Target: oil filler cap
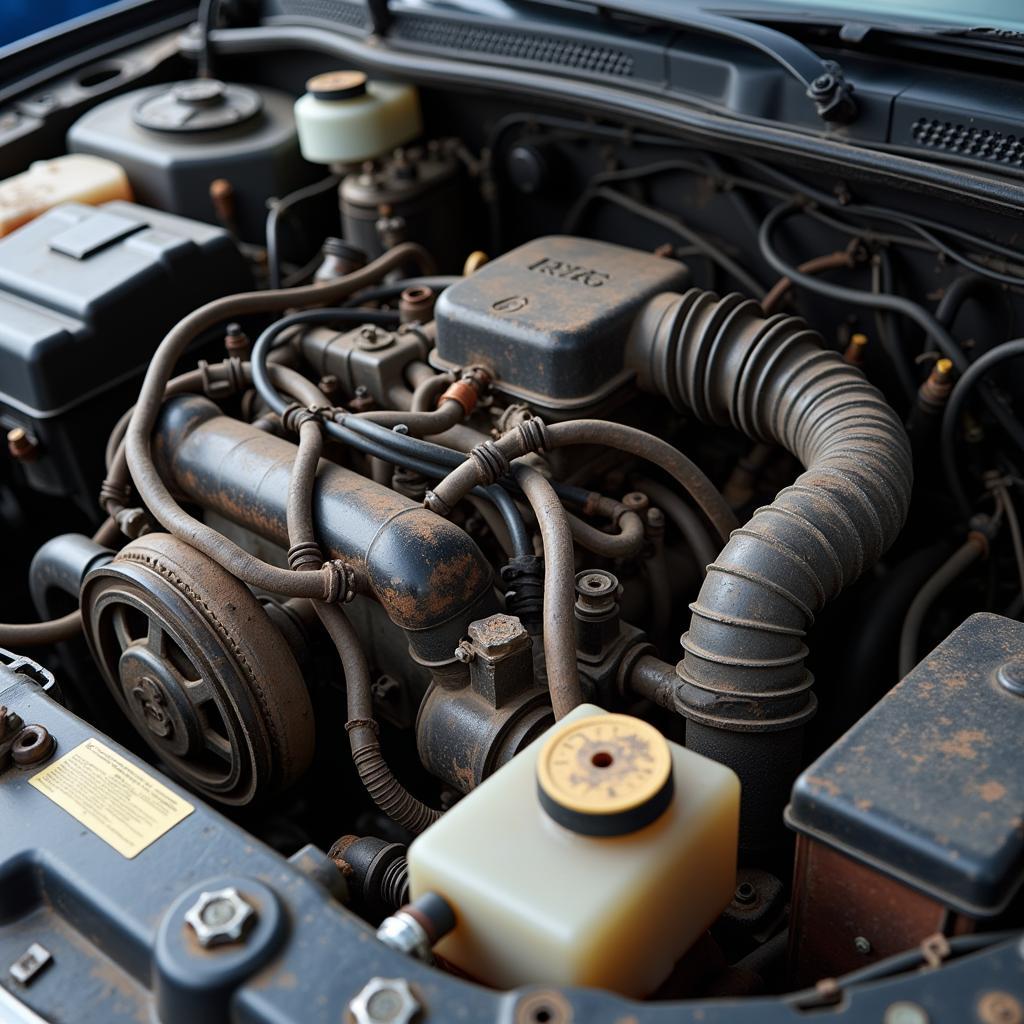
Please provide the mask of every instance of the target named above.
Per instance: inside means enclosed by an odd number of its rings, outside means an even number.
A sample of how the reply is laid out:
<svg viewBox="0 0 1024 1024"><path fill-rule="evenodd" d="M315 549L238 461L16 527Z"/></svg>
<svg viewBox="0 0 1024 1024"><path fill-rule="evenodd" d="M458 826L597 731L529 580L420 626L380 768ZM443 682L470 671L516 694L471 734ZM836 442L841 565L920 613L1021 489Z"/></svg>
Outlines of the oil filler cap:
<svg viewBox="0 0 1024 1024"><path fill-rule="evenodd" d="M541 749L537 763L538 796L542 807L555 822L582 835L605 837L620 836L637 830L656 820L668 807L673 797L672 757L668 744L659 731L647 723L631 716L610 713L587 717L554 728Z"/></svg>

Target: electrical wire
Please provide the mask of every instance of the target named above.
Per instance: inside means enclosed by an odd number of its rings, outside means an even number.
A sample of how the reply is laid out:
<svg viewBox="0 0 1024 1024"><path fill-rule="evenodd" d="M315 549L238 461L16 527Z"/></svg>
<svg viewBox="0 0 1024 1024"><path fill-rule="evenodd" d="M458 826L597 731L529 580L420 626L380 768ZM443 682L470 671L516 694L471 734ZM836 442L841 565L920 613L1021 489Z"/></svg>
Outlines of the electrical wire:
<svg viewBox="0 0 1024 1024"><path fill-rule="evenodd" d="M765 261L779 273L790 278L799 285L836 301L896 313L911 320L923 329L942 353L953 361L954 365L961 374L966 374L970 365L964 352L946 328L929 312L915 302L895 294L875 294L825 281L801 273L781 257L774 245L774 232L785 220L802 212L803 208L798 202L793 201L777 206L767 215L762 223L758 239L759 249ZM1000 395L989 388L982 386L981 390L987 407L1020 450L1024 452L1024 427Z"/></svg>
<svg viewBox="0 0 1024 1024"><path fill-rule="evenodd" d="M337 187L341 179L339 175L333 174L316 182L294 191L271 203L266 220L265 238L269 287L274 290L282 287L282 271L280 253L280 221L294 206L307 200L321 195L333 188Z"/></svg>
<svg viewBox="0 0 1024 1024"><path fill-rule="evenodd" d="M346 415L340 422L331 419L323 424L328 434L355 450L414 471L431 480L440 479L450 470L464 461L465 455L353 415ZM253 386L274 413L283 414L289 403L276 389L269 375L268 358L273 348L282 341L282 334L294 326L322 323L375 323L392 326L398 321L395 313L339 307L304 311L280 319L261 333L253 347L251 358ZM493 503L504 521L516 554L532 554L532 544L516 504L500 487L475 488L474 493Z"/></svg>
<svg viewBox="0 0 1024 1024"><path fill-rule="evenodd" d="M728 274L751 295L762 295L765 289L762 284L718 246L711 242L702 234L690 228L676 217L659 211L610 188L600 187L586 191L567 218L563 230L567 233L573 233L579 218L589 203L597 199L616 205L638 217L649 221L682 238L697 249Z"/></svg>
<svg viewBox="0 0 1024 1024"><path fill-rule="evenodd" d="M1007 342L985 353L970 365L953 387L943 411L940 436L943 466L948 486L964 515L969 515L972 507L958 472L956 454L956 429L965 405L972 391L981 384L986 374L1005 361L1024 355L1024 338ZM1024 445L1019 445L1023 451Z"/></svg>

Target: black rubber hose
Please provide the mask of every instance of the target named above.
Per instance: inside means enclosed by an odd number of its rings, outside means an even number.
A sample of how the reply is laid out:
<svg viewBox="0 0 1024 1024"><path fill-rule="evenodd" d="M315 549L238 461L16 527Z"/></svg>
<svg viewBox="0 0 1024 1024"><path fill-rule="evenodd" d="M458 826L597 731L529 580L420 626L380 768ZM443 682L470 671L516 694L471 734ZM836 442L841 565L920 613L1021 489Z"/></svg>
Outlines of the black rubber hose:
<svg viewBox="0 0 1024 1024"><path fill-rule="evenodd" d="M268 282L271 289L276 289L282 286L282 270L280 254L280 220L294 206L308 199L314 198L338 186L341 179L339 175L333 174L321 180L294 191L272 203L266 219L265 237L268 277Z"/></svg>
<svg viewBox="0 0 1024 1024"><path fill-rule="evenodd" d="M1024 338L1007 342L987 352L976 360L958 380L951 391L944 410L941 425L941 446L943 466L949 488L965 517L971 515L972 507L958 472L956 456L956 429L966 403L971 393L987 373L1003 362L1024 355Z"/></svg>
<svg viewBox="0 0 1024 1024"><path fill-rule="evenodd" d="M16 651L26 647L46 646L70 640L82 633L83 627L83 620L80 608L63 616L46 621L31 623L0 623L0 647ZM108 518L101 525L91 539L104 546L114 545L120 536L120 532L112 519Z"/></svg>
<svg viewBox="0 0 1024 1024"><path fill-rule="evenodd" d="M500 476L507 472L508 463L542 447L547 450L576 445L604 445L645 459L665 471L694 499L723 539L738 525L733 512L715 486L697 465L676 448L651 434L625 424L601 420L584 419L563 422L547 426L536 420L530 420L503 435L496 442L487 442L477 447L468 459L458 453L458 464L428 495L426 504L444 516L478 483L491 483L495 468ZM494 451L497 463L489 454Z"/></svg>
<svg viewBox="0 0 1024 1024"><path fill-rule="evenodd" d="M930 608L939 595L963 573L974 562L987 553L989 543L981 533L971 533L967 539L920 588L908 610L901 629L899 652L899 673L901 678L907 675L917 663L921 627Z"/></svg>
<svg viewBox="0 0 1024 1024"><path fill-rule="evenodd" d="M662 394L680 411L689 411L702 421L732 427L760 442L780 445L800 459L806 471L733 535L708 570L684 637L676 708L688 719L686 745L735 768L743 784L743 839L746 849L773 845L780 831L782 809L799 762L802 727L816 710L803 638L817 611L875 562L895 539L907 516L913 469L908 439L898 416L858 369L849 365L798 318L780 314L765 319L755 301L693 289L682 295L661 294L648 303L628 352L640 389Z"/></svg>
<svg viewBox="0 0 1024 1024"><path fill-rule="evenodd" d="M461 464L466 456L446 448L398 432L384 424L356 415L349 415L339 422L327 422L324 427L330 435L358 451L410 469L432 480L443 477L451 466ZM283 333L294 326L315 323L394 323L395 314L345 308L306 310L281 319L264 330L257 339L251 355L251 370L253 385L262 399L280 416L290 405L271 380L269 357L275 345L280 344ZM474 492L494 503L505 522L514 546L521 546L523 555L532 553L532 547L520 514L514 503L495 487L487 487ZM418 413L408 412L394 415L402 424L411 418L424 430L443 429L461 418L462 408L456 401L444 403L450 408ZM459 413L454 413L451 407L458 407Z"/></svg>
<svg viewBox="0 0 1024 1024"><path fill-rule="evenodd" d="M404 279L396 282L370 288L360 291L345 303L345 307L357 307L373 302L383 302L399 298L401 293L408 288L428 288L437 293L463 279L459 276L423 276Z"/></svg>
<svg viewBox="0 0 1024 1024"><path fill-rule="evenodd" d="M876 294L842 286L803 274L783 260L774 247L773 239L774 231L784 220L801 212L803 208L797 202L783 203L771 211L762 223L758 240L761 253L766 262L781 274L790 278L794 283L836 301L899 314L911 320L921 327L943 354L952 360L958 372L964 375L969 365L967 357L945 327L925 309L916 303L901 296L888 294ZM1020 450L1024 452L1024 425L1019 422L1003 399L984 385L981 390L988 409Z"/></svg>

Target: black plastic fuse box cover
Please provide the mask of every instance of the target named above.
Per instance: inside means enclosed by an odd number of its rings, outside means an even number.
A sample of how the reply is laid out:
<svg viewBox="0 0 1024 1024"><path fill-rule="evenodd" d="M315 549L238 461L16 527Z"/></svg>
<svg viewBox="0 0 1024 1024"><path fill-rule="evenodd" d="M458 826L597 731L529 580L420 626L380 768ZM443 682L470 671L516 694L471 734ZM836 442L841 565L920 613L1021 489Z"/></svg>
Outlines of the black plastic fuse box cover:
<svg viewBox="0 0 1024 1024"><path fill-rule="evenodd" d="M72 497L87 515L98 516L97 496L103 473L103 448L115 420L135 400L142 375L163 335L180 319L212 298L252 288L251 275L236 245L226 230L119 200L96 207L71 202L52 209L0 240L0 429L25 428L37 444L37 457L20 468L28 489L55 497Z"/></svg>
<svg viewBox="0 0 1024 1024"><path fill-rule="evenodd" d="M442 370L481 364L495 375L499 391L543 408L573 410L594 406L631 376L624 368L624 351L631 326L647 301L656 294L685 289L689 271L682 263L605 242L565 236L549 236L528 242L489 263L443 292L436 306L437 346L431 360Z"/></svg>
<svg viewBox="0 0 1024 1024"><path fill-rule="evenodd" d="M935 898L955 910L976 917L994 916L1004 908L1024 881L1024 667L1024 623L987 613L972 615L861 720L796 780L786 817L790 827Z"/></svg>
<svg viewBox="0 0 1024 1024"><path fill-rule="evenodd" d="M145 366L164 333L181 317L214 296L247 288L249 275L230 236L224 230L118 200L98 207L69 202L52 209L0 241L0 402L35 419L52 417L110 387L113 381Z"/></svg>

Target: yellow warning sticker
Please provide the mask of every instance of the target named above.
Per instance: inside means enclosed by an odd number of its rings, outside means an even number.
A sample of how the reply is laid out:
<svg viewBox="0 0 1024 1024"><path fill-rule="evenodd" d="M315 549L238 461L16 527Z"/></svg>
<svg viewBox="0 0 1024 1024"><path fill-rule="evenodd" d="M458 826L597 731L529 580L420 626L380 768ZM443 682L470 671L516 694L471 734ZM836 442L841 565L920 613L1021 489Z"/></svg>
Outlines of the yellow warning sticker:
<svg viewBox="0 0 1024 1024"><path fill-rule="evenodd" d="M90 738L29 779L29 783L126 858L131 859L192 813L194 807L123 757L96 739Z"/></svg>

